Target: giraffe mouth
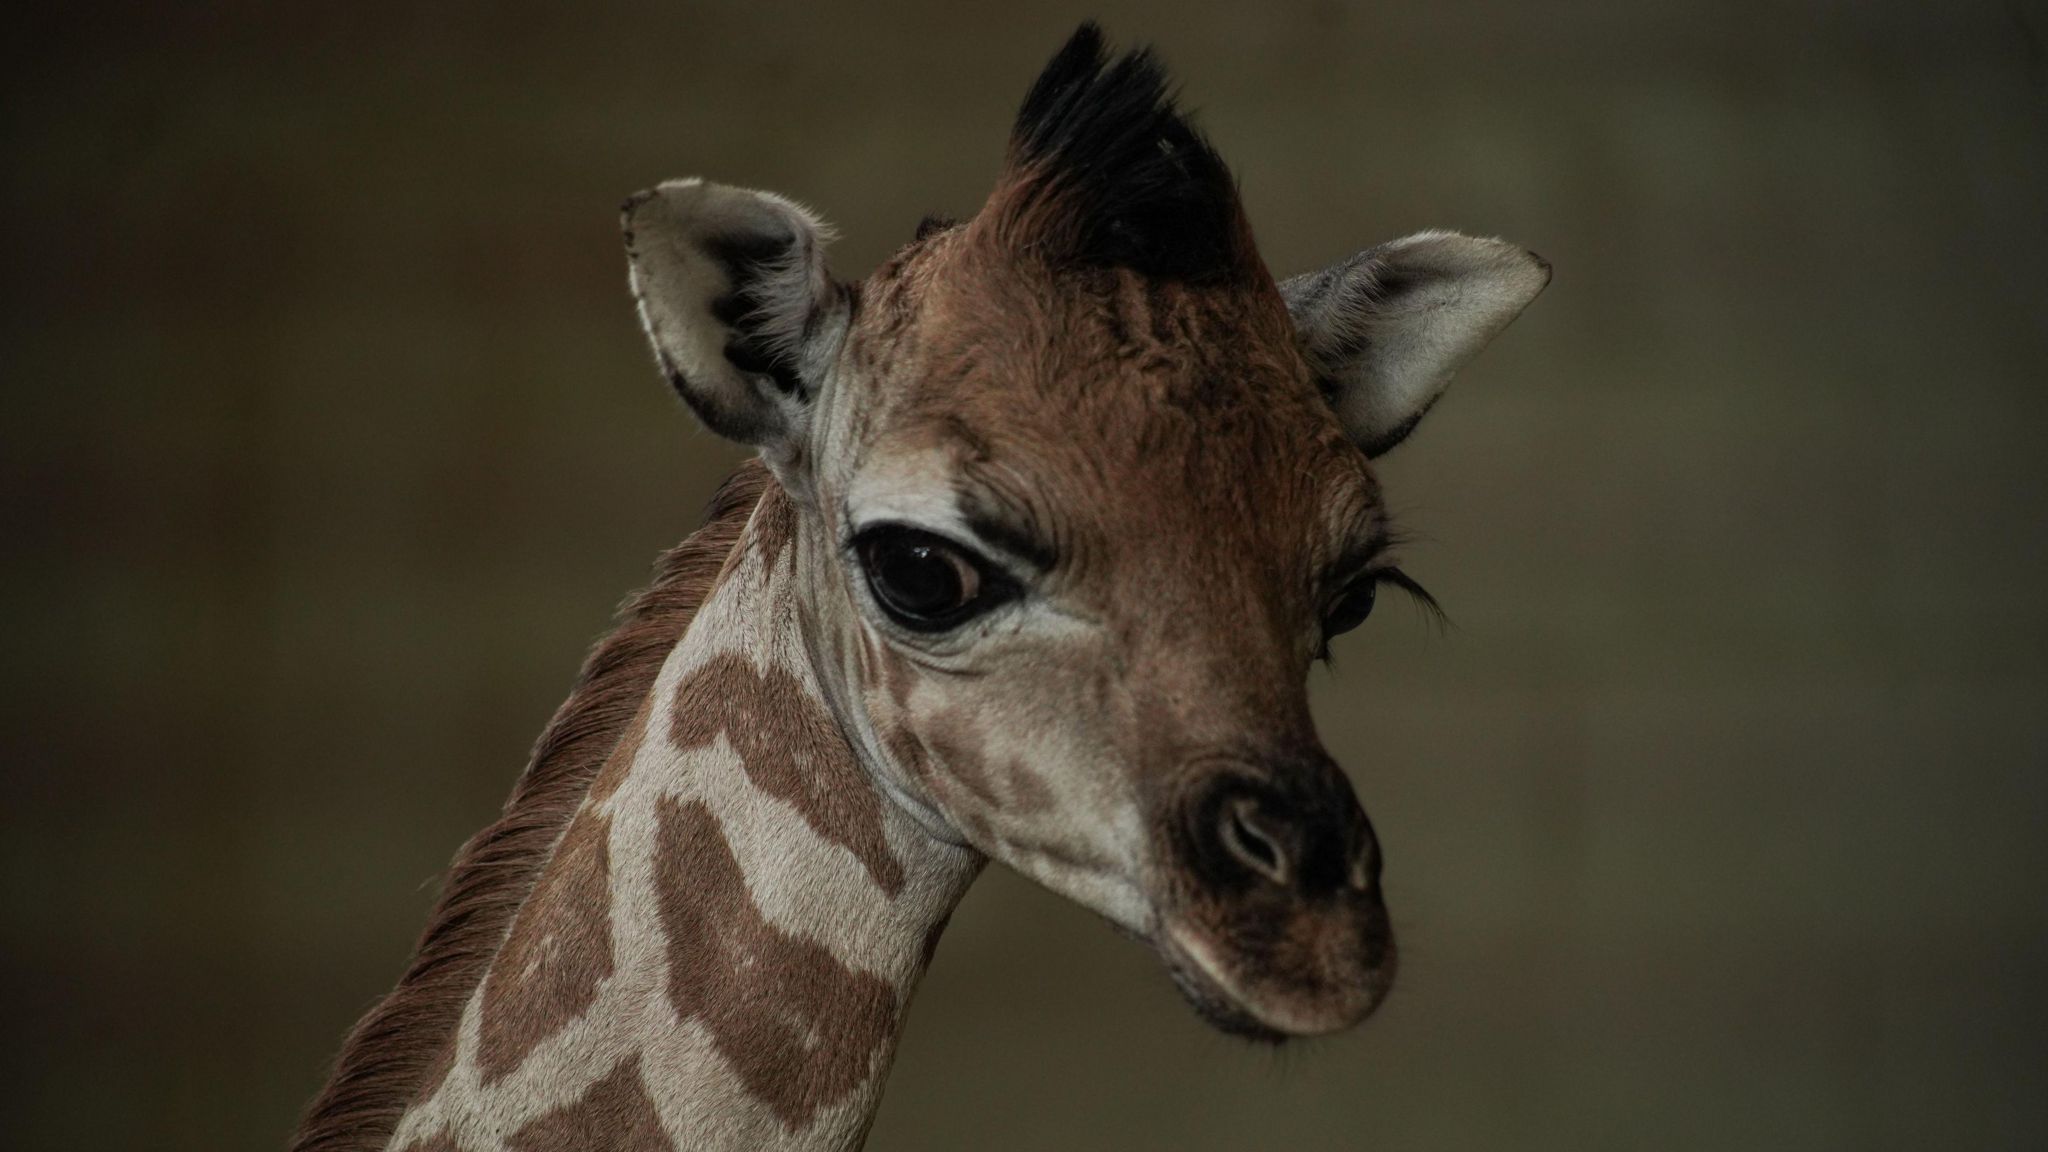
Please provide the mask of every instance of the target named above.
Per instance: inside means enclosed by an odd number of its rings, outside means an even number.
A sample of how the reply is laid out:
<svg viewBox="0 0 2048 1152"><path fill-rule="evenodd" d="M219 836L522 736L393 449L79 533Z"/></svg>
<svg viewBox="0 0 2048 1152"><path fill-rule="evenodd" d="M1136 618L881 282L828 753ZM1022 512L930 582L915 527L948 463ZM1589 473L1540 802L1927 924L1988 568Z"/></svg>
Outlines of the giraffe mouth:
<svg viewBox="0 0 2048 1152"><path fill-rule="evenodd" d="M1240 994L1235 991L1213 956L1189 933L1170 927L1158 946L1170 976L1183 997L1202 1019L1220 1031L1262 1043L1277 1045L1289 1040L1295 1033L1269 1023L1251 1011Z"/></svg>
<svg viewBox="0 0 2048 1152"><path fill-rule="evenodd" d="M1183 922L1169 921L1154 942L1175 984L1198 1015L1219 1031L1274 1045L1293 1038L1326 1035L1357 1025L1373 1012L1384 999L1391 986L1395 965L1390 940L1372 963L1345 981L1311 982L1258 977L1259 957L1245 957L1234 962L1205 934Z"/></svg>

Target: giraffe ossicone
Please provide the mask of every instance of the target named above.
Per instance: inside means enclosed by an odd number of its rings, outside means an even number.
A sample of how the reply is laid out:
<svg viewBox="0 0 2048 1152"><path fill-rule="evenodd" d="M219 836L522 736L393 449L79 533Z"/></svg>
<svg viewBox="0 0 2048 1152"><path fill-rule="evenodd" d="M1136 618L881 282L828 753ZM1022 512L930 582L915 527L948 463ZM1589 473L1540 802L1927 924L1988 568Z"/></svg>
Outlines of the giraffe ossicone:
<svg viewBox="0 0 2048 1152"><path fill-rule="evenodd" d="M351 1035L294 1148L415 1150L857 1148L873 1118L904 1014L953 908L990 857L1087 906L1150 943L1193 1006L1218 1027L1267 1041L1354 1026L1386 996L1396 966L1374 829L1310 723L1305 674L1333 636L1365 618L1381 585L1418 590L1391 562L1394 539L1371 459L1407 436L1456 372L1548 283L1548 265L1506 242L1426 231L1281 283L1261 263L1229 170L1174 105L1150 53L1112 55L1089 24L1052 61L1026 97L995 192L971 219L934 223L858 285L830 274L820 220L785 198L690 179L632 197L623 210L632 292L662 372L707 427L759 450L592 655L499 819L465 846L411 967Z"/></svg>

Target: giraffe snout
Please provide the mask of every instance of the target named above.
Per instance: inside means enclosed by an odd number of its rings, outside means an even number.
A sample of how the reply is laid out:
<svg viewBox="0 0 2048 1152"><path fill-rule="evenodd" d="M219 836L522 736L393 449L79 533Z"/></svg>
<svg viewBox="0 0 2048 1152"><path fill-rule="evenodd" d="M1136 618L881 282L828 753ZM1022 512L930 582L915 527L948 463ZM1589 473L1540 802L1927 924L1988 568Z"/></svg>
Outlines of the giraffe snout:
<svg viewBox="0 0 2048 1152"><path fill-rule="evenodd" d="M1161 949L1176 978L1198 1010L1223 1029L1270 1040L1333 1031L1359 1022L1384 998L1394 976L1395 950L1380 887L1381 851L1371 824L1341 770L1318 753L1276 762L1206 761L1188 769L1168 815L1170 876L1162 913Z"/></svg>

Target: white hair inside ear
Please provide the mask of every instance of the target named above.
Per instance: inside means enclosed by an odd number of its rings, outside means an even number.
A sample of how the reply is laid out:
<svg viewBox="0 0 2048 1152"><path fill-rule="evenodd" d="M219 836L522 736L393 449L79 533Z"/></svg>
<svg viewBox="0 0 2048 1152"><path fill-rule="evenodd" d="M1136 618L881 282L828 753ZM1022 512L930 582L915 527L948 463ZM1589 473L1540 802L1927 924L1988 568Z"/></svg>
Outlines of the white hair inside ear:
<svg viewBox="0 0 2048 1152"><path fill-rule="evenodd" d="M1402 441L1446 388L1456 371L1529 304L1550 281L1551 267L1536 255L1503 240L1476 238L1445 231L1425 231L1375 247L1322 270L1289 279L1281 284L1302 352L1351 437L1370 456L1377 456Z"/></svg>
<svg viewBox="0 0 2048 1152"><path fill-rule="evenodd" d="M805 208L774 194L688 179L666 183L627 200L622 215L632 291L661 371L711 431L763 449L770 462L794 457L813 397L845 327L846 297L830 275L822 251L831 231Z"/></svg>

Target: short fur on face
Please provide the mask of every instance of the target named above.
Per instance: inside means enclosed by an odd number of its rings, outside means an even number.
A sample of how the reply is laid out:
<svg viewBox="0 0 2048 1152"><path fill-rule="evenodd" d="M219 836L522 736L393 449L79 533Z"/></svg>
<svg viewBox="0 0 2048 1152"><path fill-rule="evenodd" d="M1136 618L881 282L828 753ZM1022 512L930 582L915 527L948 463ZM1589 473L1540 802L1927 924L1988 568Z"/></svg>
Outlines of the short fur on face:
<svg viewBox="0 0 2048 1152"><path fill-rule="evenodd" d="M986 205L965 223L936 221L864 283L841 290L823 270L820 224L781 198L692 182L664 186L628 207L635 290L664 371L707 422L760 448L800 510L811 625L838 698L888 791L955 835L1153 941L1197 1006L1223 1026L1264 1037L1324 1031L1357 1021L1384 995L1394 967L1371 826L1309 723L1304 676L1339 608L1388 570L1390 534L1370 456L1403 438L1463 362L1542 288L1548 266L1507 244L1433 232L1370 250L1320 273L1277 284L1259 259L1233 178L1213 148L1178 110L1150 53L1110 54L1094 26L1083 26L1031 88L1012 133L1007 165ZM877 530L916 530L1014 593L954 627L912 630L883 608L858 543Z"/></svg>

